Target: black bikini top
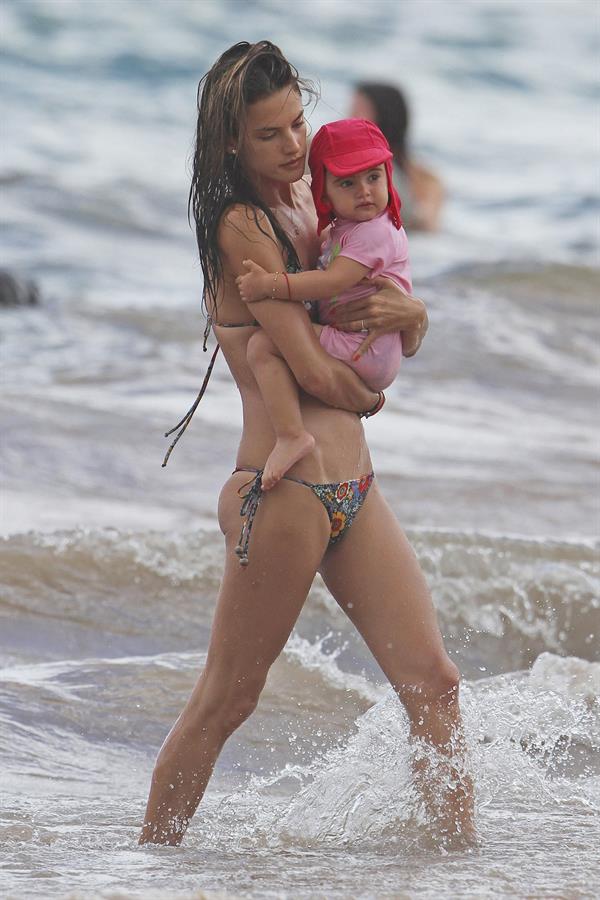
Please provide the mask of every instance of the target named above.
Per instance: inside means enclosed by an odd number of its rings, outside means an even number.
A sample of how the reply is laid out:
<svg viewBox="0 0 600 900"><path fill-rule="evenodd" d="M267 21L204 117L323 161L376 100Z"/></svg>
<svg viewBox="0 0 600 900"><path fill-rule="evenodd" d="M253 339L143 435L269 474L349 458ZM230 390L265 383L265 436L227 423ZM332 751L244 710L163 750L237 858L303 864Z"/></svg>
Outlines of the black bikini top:
<svg viewBox="0 0 600 900"><path fill-rule="evenodd" d="M188 411L178 424L165 433L165 438L176 432L176 436L169 447L162 462L162 467L166 466L172 451L189 424L207 388L220 346L218 342L213 353L200 390L194 402ZM213 321L212 316L208 314L203 336L203 351L208 351L207 342L212 326L224 328L261 327L258 321L235 323L220 323ZM291 275L303 270L301 266L293 260L287 264L286 271Z"/></svg>

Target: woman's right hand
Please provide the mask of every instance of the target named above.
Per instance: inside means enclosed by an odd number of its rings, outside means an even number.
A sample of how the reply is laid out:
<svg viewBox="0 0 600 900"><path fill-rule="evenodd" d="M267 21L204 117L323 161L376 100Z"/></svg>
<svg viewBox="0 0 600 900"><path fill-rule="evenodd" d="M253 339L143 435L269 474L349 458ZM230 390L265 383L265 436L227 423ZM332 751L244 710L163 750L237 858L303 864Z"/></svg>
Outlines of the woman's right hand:
<svg viewBox="0 0 600 900"><path fill-rule="evenodd" d="M417 352L427 331L428 319L425 305L423 301L406 293L394 282L383 276L367 281L377 287L377 292L367 296L335 307L334 320L335 327L343 331L356 332L367 330L369 333L357 351L357 356L362 356L377 337L386 334L400 331L403 336L403 355L409 357Z"/></svg>

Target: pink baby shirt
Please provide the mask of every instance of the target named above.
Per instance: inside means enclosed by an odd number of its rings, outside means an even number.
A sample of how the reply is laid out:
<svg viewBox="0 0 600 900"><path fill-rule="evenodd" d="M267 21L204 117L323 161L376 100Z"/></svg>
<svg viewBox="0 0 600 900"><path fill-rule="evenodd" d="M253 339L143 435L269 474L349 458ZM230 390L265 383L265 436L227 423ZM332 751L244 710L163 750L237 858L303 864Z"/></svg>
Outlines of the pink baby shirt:
<svg viewBox="0 0 600 900"><path fill-rule="evenodd" d="M389 277L405 291L411 294L412 288L407 239L404 228L396 229L390 218L387 209L373 220L361 223L340 219L336 219L323 246L318 266L324 270L340 254L370 268L367 277L371 279L381 275ZM367 335L363 332L355 333L343 332L332 326L332 311L336 305L369 295L375 291L375 287L360 284L330 299L318 301L319 322L325 325L321 333L320 342L326 352L350 365L359 375L368 387L376 391L382 390L390 385L397 375L402 358L402 343L400 333L387 334L377 338L362 357L355 363L351 358Z"/></svg>

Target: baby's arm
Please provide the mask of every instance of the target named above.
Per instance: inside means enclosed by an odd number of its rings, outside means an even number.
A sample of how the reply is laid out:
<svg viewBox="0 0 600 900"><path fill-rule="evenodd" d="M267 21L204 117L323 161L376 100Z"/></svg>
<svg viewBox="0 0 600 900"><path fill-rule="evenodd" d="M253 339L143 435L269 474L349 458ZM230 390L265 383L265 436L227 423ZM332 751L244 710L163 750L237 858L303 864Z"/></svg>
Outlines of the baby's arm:
<svg viewBox="0 0 600 900"><path fill-rule="evenodd" d="M314 270L287 275L283 272L273 273L268 272L252 260L244 260L243 265L248 270L247 274L237 277L236 282L242 299L246 302L252 302L264 299L274 299L298 301L329 299L358 284L370 271L368 267L347 257L338 255L325 270Z"/></svg>

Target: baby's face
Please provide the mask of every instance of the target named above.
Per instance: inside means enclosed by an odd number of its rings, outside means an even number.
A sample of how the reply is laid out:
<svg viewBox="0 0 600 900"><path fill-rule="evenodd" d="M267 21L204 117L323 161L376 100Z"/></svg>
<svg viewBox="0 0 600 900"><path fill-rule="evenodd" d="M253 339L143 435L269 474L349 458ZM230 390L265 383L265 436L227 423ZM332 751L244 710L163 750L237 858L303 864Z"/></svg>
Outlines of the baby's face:
<svg viewBox="0 0 600 900"><path fill-rule="evenodd" d="M342 176L336 176L326 170L325 191L325 196L333 208L336 216L358 222L370 221L384 211L388 204L388 187L385 166L381 165L348 175Z"/></svg>

